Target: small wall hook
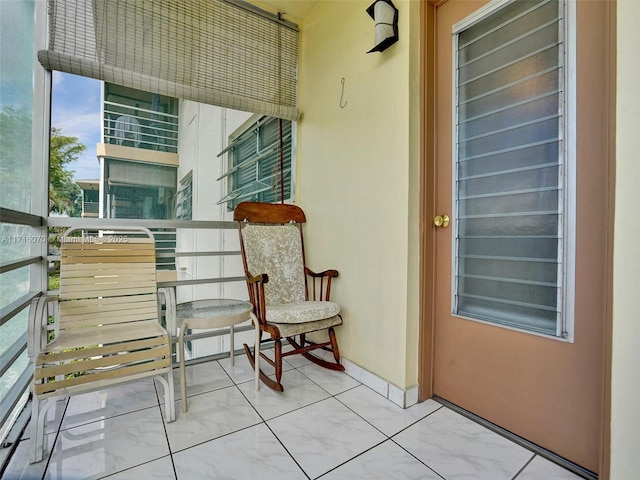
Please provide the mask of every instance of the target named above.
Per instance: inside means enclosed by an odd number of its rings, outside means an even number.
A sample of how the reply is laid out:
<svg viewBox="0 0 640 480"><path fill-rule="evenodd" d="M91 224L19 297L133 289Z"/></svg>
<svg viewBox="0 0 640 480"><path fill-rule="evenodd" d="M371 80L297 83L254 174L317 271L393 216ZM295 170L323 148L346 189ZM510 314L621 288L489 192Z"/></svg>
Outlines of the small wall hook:
<svg viewBox="0 0 640 480"><path fill-rule="evenodd" d="M344 76L341 80L342 88L342 90L339 104L340 108L345 108L347 104L347 103L346 99L343 104L344 90L345 80Z"/></svg>

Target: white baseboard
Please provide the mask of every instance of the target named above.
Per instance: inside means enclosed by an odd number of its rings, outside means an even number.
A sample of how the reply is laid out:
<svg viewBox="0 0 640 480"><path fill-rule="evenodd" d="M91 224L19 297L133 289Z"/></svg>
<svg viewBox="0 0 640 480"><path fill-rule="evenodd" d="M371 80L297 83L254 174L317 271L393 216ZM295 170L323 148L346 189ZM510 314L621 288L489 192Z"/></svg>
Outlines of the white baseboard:
<svg viewBox="0 0 640 480"><path fill-rule="evenodd" d="M352 377L388 399L397 405L403 408L407 408L418 403L418 387L417 385L405 390L391 383L372 373L360 366L343 357L341 363L345 368L345 372Z"/></svg>

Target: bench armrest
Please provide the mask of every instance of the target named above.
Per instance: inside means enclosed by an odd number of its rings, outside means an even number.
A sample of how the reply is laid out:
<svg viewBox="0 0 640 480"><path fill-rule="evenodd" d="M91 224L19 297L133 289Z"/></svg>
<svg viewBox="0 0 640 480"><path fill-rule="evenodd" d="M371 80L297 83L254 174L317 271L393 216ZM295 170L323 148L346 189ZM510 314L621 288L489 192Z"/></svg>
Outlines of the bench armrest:
<svg viewBox="0 0 640 480"><path fill-rule="evenodd" d="M42 296L32 299L29 310L28 329L27 341L28 351L29 358L34 358L48 342L48 324L50 303L56 305L60 297L56 296Z"/></svg>

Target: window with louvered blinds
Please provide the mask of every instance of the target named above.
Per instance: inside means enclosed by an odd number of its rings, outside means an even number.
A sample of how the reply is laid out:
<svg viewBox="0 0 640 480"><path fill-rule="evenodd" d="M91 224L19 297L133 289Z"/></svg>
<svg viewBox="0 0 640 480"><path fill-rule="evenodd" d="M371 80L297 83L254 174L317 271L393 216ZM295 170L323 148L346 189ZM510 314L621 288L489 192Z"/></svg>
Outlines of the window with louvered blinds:
<svg viewBox="0 0 640 480"><path fill-rule="evenodd" d="M233 135L233 138L228 147L217 156L220 157L227 153L229 169L218 180L227 179L228 193L217 204L226 203L230 211L242 201L276 202L292 198L292 160L294 153L295 122L268 117L262 117L257 119L242 130Z"/></svg>
<svg viewBox="0 0 640 480"><path fill-rule="evenodd" d="M246 4L229 0L49 0L49 48L38 53L39 62L46 68L93 78L107 82L153 93L288 119L297 119L297 80L298 30L294 24L257 13Z"/></svg>
<svg viewBox="0 0 640 480"><path fill-rule="evenodd" d="M562 2L549 0L535 1L518 0L507 4L478 21L454 33L456 80L456 193L455 283L454 314L549 335L562 336L564 204L564 157L563 148L565 81Z"/></svg>

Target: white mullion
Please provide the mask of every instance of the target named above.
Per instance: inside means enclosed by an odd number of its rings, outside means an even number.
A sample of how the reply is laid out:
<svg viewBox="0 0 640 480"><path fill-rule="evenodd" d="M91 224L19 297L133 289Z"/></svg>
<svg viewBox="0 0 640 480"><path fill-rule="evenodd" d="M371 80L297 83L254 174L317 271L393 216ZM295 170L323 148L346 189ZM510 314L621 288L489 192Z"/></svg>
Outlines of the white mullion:
<svg viewBox="0 0 640 480"><path fill-rule="evenodd" d="M452 130L452 151L452 186L451 190L452 194L452 220L453 224L451 252L451 313L455 315L458 311L459 263L459 210L459 198L458 188L459 184L458 171L459 156L458 151L459 109L459 84L458 80L459 36L459 32L454 24L452 39L452 98L452 122L451 126Z"/></svg>
<svg viewBox="0 0 640 480"><path fill-rule="evenodd" d="M49 163L51 96L52 73L41 66L35 57L33 63L33 83L31 149L31 167L30 171L31 205L26 207L30 213L43 218L43 226L35 228L35 232L37 237L48 237L47 219L48 215ZM35 1L34 6L34 51L43 48L46 44L48 36L47 3ZM30 290L35 291L46 292L48 288L48 275L45 261L29 266ZM30 256L41 256L45 259L48 254L48 242L36 242L30 246Z"/></svg>
<svg viewBox="0 0 640 480"><path fill-rule="evenodd" d="M577 171L576 155L577 89L576 45L577 7L575 2L565 0L560 2L562 17L563 36L564 44L563 55L565 75L564 80L564 100L561 104L565 107L564 116L564 133L565 137L562 143L563 163L563 184L564 188L563 203L565 211L563 218L564 241L563 246L563 269L562 274L564 291L562 293L562 309L564 313L562 317L562 334L566 334L566 340L573 343L574 337L575 309L575 269L576 251Z"/></svg>

